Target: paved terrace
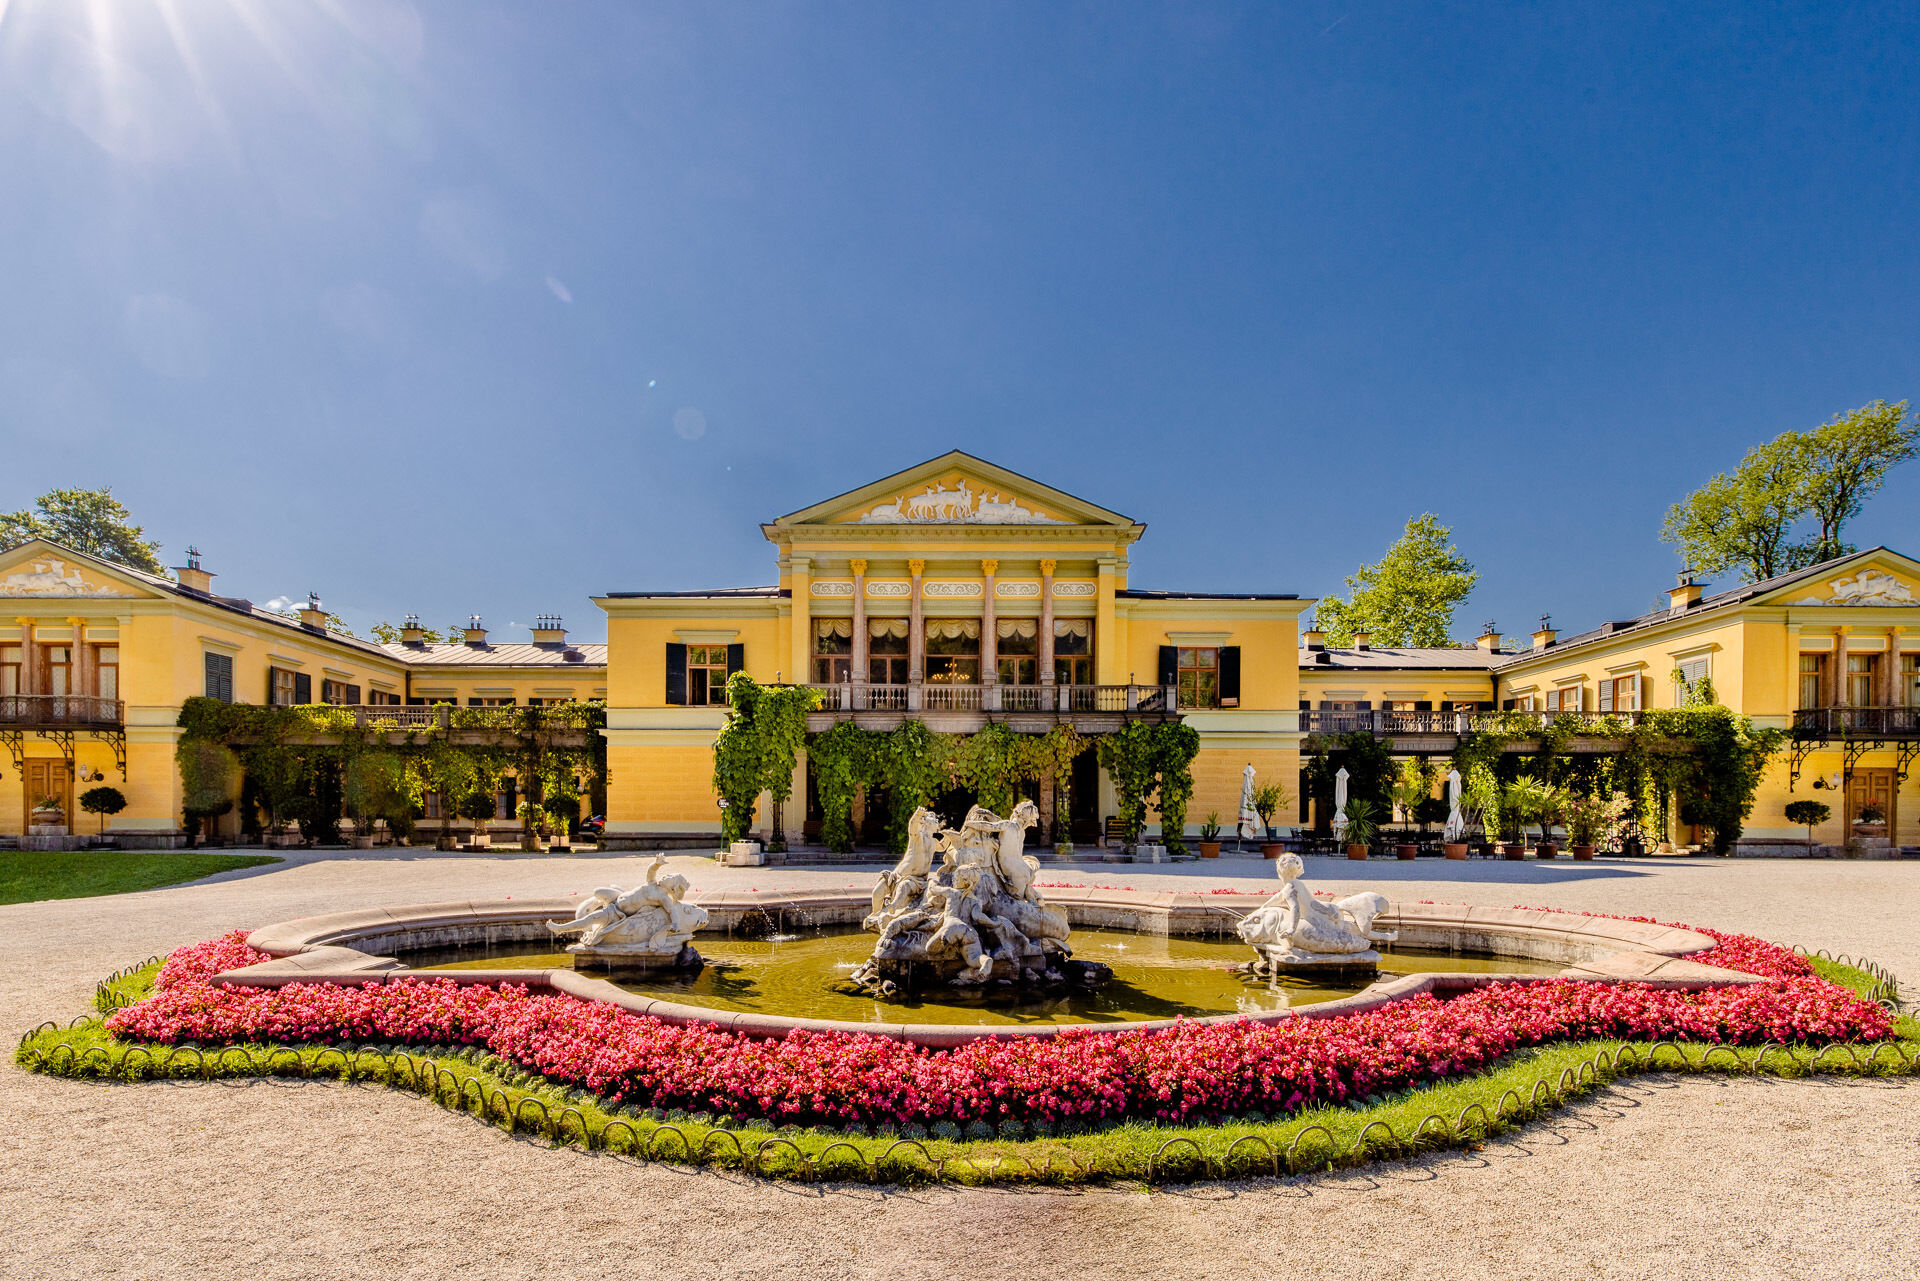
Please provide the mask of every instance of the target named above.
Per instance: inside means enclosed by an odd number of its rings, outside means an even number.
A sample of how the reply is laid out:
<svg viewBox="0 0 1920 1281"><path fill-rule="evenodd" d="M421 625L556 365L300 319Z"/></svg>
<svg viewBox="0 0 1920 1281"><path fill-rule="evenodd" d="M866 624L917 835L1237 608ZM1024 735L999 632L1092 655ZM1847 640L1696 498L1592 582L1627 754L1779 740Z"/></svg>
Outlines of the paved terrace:
<svg viewBox="0 0 1920 1281"><path fill-rule="evenodd" d="M814 1188L634 1164L517 1139L385 1089L286 1083L91 1085L32 1077L9 1065L0 1071L0 1199L11 1221L0 1277L304 1277L930 1277L968 1274L987 1250L1010 1271L1049 1278L1334 1276L1850 1277L1894 1274L1920 1261L1920 1089L1904 1084L1641 1077L1487 1148L1345 1174L1145 1193ZM346 908L469 897L550 896L640 880L648 856L423 855L328 851L171 890L0 908L0 1005L9 1031L87 1011L95 978L132 961L233 928ZM1309 861L1314 887L1499 906L1540 905L1658 916L1867 956L1920 980L1920 936L1907 919L1920 863L1681 859L1572 864ZM1230 859L1173 866L1046 867L1040 880L1151 888L1270 887L1264 860ZM868 886L875 868L721 869L700 858L672 859L699 887Z"/></svg>

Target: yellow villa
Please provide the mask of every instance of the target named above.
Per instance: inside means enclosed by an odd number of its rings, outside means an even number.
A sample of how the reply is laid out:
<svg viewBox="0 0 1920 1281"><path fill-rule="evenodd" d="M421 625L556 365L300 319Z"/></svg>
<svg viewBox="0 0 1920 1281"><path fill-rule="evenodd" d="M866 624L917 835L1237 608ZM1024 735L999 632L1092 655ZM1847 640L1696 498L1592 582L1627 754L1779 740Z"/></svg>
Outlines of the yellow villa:
<svg viewBox="0 0 1920 1281"><path fill-rule="evenodd" d="M1708 597L1692 582L1674 588L1668 608L1563 638L1544 622L1529 649L1506 652L1492 629L1472 643L1446 648L1333 647L1301 621L1313 599L1278 592L1198 593L1133 586L1129 554L1147 528L1133 518L956 451L763 524L774 568L768 585L692 591L610 591L593 601L607 616L606 644L571 643L558 618L543 619L526 640L494 641L476 618L462 641L430 643L415 625L384 645L331 631L318 600L289 618L219 592L195 555L166 579L38 541L0 553L0 766L0 835L24 832L45 797L71 818L78 793L110 780L129 802L106 826L127 847L182 842L182 787L173 758L185 699L395 709L605 703L605 842L616 847L711 846L721 826L711 776L729 674L817 689L811 731L845 722L880 730L914 718L941 732L968 733L992 723L1031 733L1067 723L1094 737L1136 720L1182 719L1199 733L1188 836L1211 810L1232 827L1245 766L1301 795L1302 756L1327 736L1362 731L1393 740L1396 753L1443 757L1488 714L1623 716L1682 703L1686 682L1710 681L1719 701L1795 738L1770 764L1742 842L1757 849L1805 839L1782 811L1791 799L1829 799L1835 813L1816 839L1893 847L1920 840L1920 809L1899 795L1920 744L1920 565L1883 547ZM1051 831L1060 839L1096 842L1115 809L1114 789L1087 752ZM790 834L813 832L820 818L803 759L781 825ZM1304 800L1287 822L1321 819ZM775 821L763 796L755 825Z"/></svg>

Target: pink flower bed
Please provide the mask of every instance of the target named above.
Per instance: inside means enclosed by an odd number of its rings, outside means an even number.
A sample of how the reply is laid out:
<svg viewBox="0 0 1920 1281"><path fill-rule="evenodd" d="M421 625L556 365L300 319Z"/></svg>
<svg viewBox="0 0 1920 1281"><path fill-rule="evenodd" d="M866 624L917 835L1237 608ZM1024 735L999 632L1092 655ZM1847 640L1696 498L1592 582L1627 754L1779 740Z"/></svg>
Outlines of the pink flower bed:
<svg viewBox="0 0 1920 1281"><path fill-rule="evenodd" d="M214 973L265 958L245 945L242 931L170 955L152 998L113 1014L106 1024L114 1036L162 1042L365 1041L475 1045L560 1083L586 1087L609 1100L762 1117L777 1123L1181 1120L1336 1103L1481 1070L1515 1050L1561 1040L1612 1038L1753 1044L1885 1039L1893 1029L1885 1010L1815 976L1803 958L1762 940L1704 930L1720 943L1698 959L1761 975L1767 983L1694 992L1567 980L1489 985L1444 1001L1425 995L1362 1014L1274 1023L1187 1024L1163 1031L1110 1033L1073 1029L1058 1037L974 1042L954 1050L933 1050L862 1034L796 1033L779 1040L756 1039L707 1026L677 1026L577 998L420 979L362 988L314 984L271 989L213 986Z"/></svg>

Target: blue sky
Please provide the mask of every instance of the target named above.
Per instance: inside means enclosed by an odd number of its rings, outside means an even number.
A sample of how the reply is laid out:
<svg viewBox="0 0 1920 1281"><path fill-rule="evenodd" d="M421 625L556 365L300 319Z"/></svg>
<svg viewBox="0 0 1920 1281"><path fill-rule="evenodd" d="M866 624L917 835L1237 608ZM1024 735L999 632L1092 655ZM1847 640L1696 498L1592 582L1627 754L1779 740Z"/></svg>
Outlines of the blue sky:
<svg viewBox="0 0 1920 1281"><path fill-rule="evenodd" d="M309 0L0 0L0 507L58 485L111 485L176 557L194 541L224 590L262 600L316 590L353 625L414 610L433 623L481 612L497 630L558 611L585 637L604 631L590 593L769 582L773 559L756 523L958 446L1147 521L1135 585L1322 594L1383 549L1409 515L1434 510L1484 573L1458 631L1491 617L1518 634L1545 610L1569 628L1645 610L1678 565L1656 535L1665 506L1759 440L1871 400L1917 392L1920 23L1912 6L1252 4L407 4ZM1918 465L1896 475L1851 536L1920 552Z"/></svg>

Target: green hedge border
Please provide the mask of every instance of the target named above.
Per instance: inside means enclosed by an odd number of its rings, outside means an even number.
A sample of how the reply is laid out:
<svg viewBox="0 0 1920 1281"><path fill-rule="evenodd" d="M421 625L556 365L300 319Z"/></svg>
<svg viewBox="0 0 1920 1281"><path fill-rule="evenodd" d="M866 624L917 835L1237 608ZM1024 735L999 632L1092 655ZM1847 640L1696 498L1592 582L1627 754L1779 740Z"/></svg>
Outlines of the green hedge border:
<svg viewBox="0 0 1920 1281"><path fill-rule="evenodd" d="M878 1183L1031 1184L1168 1183L1293 1175L1470 1146L1545 1115L1608 1083L1650 1071L1792 1077L1819 1075L1920 1076L1920 1023L1901 1015L1892 1042L1805 1047L1589 1040L1519 1052L1485 1072L1343 1107L1323 1107L1273 1121L1257 1116L1182 1127L1127 1123L1079 1133L1034 1135L1024 1126L908 1137L896 1133L767 1126L675 1111L615 1107L584 1090L565 1087L474 1047L378 1044L176 1046L112 1041L101 1016L148 995L161 961L157 958L107 977L96 989L97 1013L63 1026L48 1022L22 1036L14 1058L26 1070L71 1079L125 1082L273 1077L378 1084L415 1093L512 1133L642 1160L739 1170L759 1177ZM1820 975L1876 999L1893 985L1884 968L1813 957Z"/></svg>

